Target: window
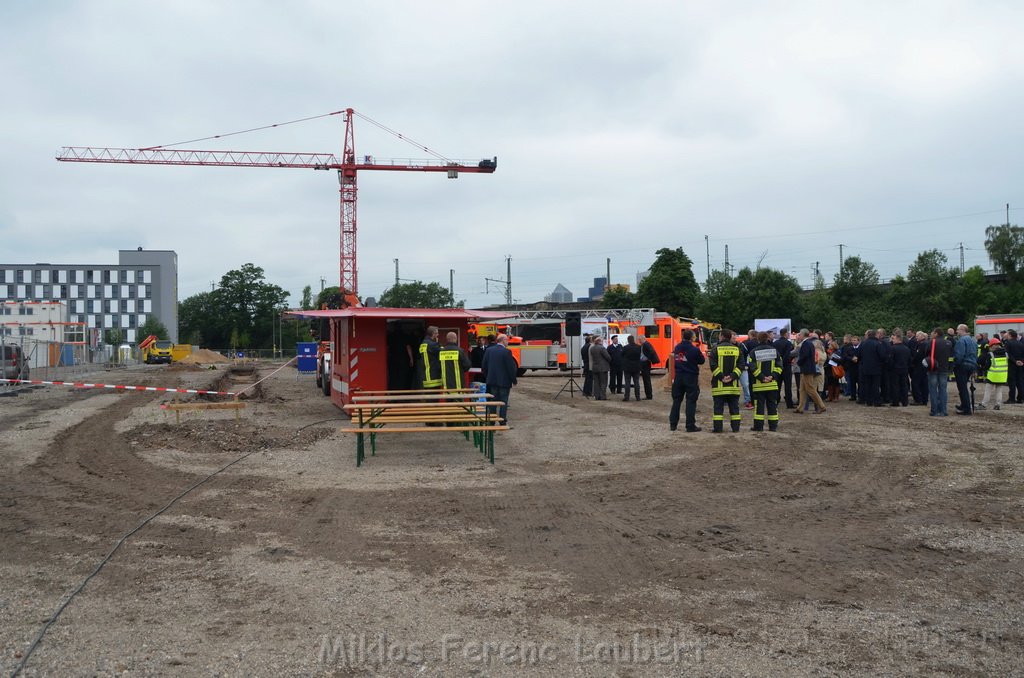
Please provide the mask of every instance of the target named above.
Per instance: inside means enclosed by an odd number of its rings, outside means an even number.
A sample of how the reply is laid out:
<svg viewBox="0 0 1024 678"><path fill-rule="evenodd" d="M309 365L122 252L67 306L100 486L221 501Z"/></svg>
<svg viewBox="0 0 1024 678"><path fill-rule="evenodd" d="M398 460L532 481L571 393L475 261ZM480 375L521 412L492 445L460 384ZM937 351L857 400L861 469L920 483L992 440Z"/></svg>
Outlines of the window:
<svg viewBox="0 0 1024 678"><path fill-rule="evenodd" d="M88 298L93 299L97 297L97 286L91 284L86 286L86 295Z"/></svg>
<svg viewBox="0 0 1024 678"><path fill-rule="evenodd" d="M18 327L18 334L21 336L29 336L34 334L34 328Z"/></svg>
<svg viewBox="0 0 1024 678"><path fill-rule="evenodd" d="M85 313L85 301L81 300L74 301L74 308L76 313Z"/></svg>
<svg viewBox="0 0 1024 678"><path fill-rule="evenodd" d="M136 329L129 329L126 333L126 341L130 343L134 343L136 339Z"/></svg>
<svg viewBox="0 0 1024 678"><path fill-rule="evenodd" d="M109 315L104 315L103 319L105 324L103 324L104 328L109 329L113 327L113 316Z"/></svg>
<svg viewBox="0 0 1024 678"><path fill-rule="evenodd" d="M0 309L0 315L12 315L12 305L4 304Z"/></svg>
<svg viewBox="0 0 1024 678"><path fill-rule="evenodd" d="M0 284L0 299L6 299L9 294L9 286L5 284Z"/></svg>
<svg viewBox="0 0 1024 678"><path fill-rule="evenodd" d="M119 326L123 328L129 327L130 315L120 315L120 322Z"/></svg>
<svg viewBox="0 0 1024 678"><path fill-rule="evenodd" d="M127 312L128 308L128 300L122 299L119 302L118 306L121 313Z"/></svg>
<svg viewBox="0 0 1024 678"><path fill-rule="evenodd" d="M136 298L142 298L146 297L146 285L136 285Z"/></svg>
<svg viewBox="0 0 1024 678"><path fill-rule="evenodd" d="M130 295L130 285L120 285L120 298L128 298Z"/></svg>
<svg viewBox="0 0 1024 678"><path fill-rule="evenodd" d="M152 282L151 278L152 274L151 270L144 270L142 273L142 282L148 284Z"/></svg>
<svg viewBox="0 0 1024 678"><path fill-rule="evenodd" d="M61 284L65 284L69 282L68 270L60 270L56 272L57 278L57 282Z"/></svg>
<svg viewBox="0 0 1024 678"><path fill-rule="evenodd" d="M152 301L148 299L143 301L142 307L142 311L146 313L152 313Z"/></svg>
<svg viewBox="0 0 1024 678"><path fill-rule="evenodd" d="M44 286L40 284L36 284L38 285L34 285L34 294L33 296L35 300L41 300L45 298Z"/></svg>
<svg viewBox="0 0 1024 678"><path fill-rule="evenodd" d="M38 279L37 281L45 284L50 282L50 270L37 270Z"/></svg>
<svg viewBox="0 0 1024 678"><path fill-rule="evenodd" d="M124 311L130 313L135 313L136 309L136 304L135 300L126 300Z"/></svg>
<svg viewBox="0 0 1024 678"><path fill-rule="evenodd" d="M76 299L81 296L81 286L77 285L69 285L69 298Z"/></svg>
<svg viewBox="0 0 1024 678"><path fill-rule="evenodd" d="M34 315L34 308L32 307L21 305L18 310L18 315Z"/></svg>
<svg viewBox="0 0 1024 678"><path fill-rule="evenodd" d="M113 286L106 283L103 287L103 297L108 299L114 297Z"/></svg>
<svg viewBox="0 0 1024 678"><path fill-rule="evenodd" d="M15 283L15 271L12 269L8 269L3 271L3 281L8 284L12 284Z"/></svg>
<svg viewBox="0 0 1024 678"><path fill-rule="evenodd" d="M145 315L138 315L137 318L137 327L142 327L146 322L147 316Z"/></svg>
<svg viewBox="0 0 1024 678"><path fill-rule="evenodd" d="M17 287L17 292L16 297L19 299L23 299L27 297L26 290L26 285L20 283Z"/></svg>
<svg viewBox="0 0 1024 678"><path fill-rule="evenodd" d="M124 274L124 280L121 282L131 283L135 283L136 280L135 275L136 274L134 270L127 270L123 272Z"/></svg>
<svg viewBox="0 0 1024 678"><path fill-rule="evenodd" d="M81 284L85 283L85 271L81 270L75 270L74 273L74 283Z"/></svg>
<svg viewBox="0 0 1024 678"><path fill-rule="evenodd" d="M60 299L66 297L66 286L52 285L50 299Z"/></svg>

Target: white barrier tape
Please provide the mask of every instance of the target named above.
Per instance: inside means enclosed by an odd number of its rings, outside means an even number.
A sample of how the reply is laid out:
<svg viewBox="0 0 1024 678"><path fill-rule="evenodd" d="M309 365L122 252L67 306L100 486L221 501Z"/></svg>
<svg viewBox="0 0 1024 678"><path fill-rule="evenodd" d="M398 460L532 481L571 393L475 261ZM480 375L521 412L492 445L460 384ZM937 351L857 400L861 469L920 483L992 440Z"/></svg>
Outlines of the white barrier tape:
<svg viewBox="0 0 1024 678"><path fill-rule="evenodd" d="M184 389L165 387L141 386L110 384L103 384L79 382L6 379L0 379L0 383L43 385L64 386L75 388L102 388L114 390L124 390L181 393L215 395L236 396L239 392L225 392L196 389Z"/></svg>

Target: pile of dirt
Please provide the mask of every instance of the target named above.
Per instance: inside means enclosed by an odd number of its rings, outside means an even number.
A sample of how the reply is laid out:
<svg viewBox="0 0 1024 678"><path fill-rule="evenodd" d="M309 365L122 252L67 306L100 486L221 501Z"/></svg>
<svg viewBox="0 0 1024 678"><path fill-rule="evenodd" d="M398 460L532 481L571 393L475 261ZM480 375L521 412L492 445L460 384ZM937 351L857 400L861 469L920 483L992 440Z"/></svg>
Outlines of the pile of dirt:
<svg viewBox="0 0 1024 678"><path fill-rule="evenodd" d="M177 362L183 364L210 364L227 363L231 360L219 353L205 349L195 349L189 356Z"/></svg>

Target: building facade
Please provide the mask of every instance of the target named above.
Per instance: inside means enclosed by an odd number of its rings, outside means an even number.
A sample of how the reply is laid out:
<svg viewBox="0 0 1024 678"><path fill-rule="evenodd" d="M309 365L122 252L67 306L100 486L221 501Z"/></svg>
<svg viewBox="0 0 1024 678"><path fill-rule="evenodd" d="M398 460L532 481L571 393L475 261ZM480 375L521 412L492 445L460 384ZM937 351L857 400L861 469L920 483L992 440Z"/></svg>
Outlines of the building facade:
<svg viewBox="0 0 1024 678"><path fill-rule="evenodd" d="M99 329L101 337L108 330L120 328L124 342L135 343L144 338L137 331L151 316L157 319L168 329L170 341L178 342L178 269L176 252L163 250L138 250L120 250L118 265L82 264L0 264L0 301L62 302L67 307L67 322L84 324L85 328Z"/></svg>

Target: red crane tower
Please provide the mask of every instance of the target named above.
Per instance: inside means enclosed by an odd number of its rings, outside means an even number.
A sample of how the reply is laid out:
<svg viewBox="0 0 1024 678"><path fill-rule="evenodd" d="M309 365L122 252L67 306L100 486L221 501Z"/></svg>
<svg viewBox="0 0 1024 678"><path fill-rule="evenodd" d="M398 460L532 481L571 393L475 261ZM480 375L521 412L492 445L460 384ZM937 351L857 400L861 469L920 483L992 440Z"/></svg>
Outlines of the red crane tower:
<svg viewBox="0 0 1024 678"><path fill-rule="evenodd" d="M459 173L494 173L498 158L469 161L448 159L349 108L316 117L344 114L345 134L341 159L330 153L223 151L173 149L163 146L136 149L89 147L63 147L56 156L57 161L97 163L292 168L323 170L337 170L340 184L341 225L340 236L340 290L347 306L358 304L356 252L357 214L357 175L360 170L384 171L445 172L449 178L457 178ZM435 156L430 160L378 159L366 154L359 162L355 153L353 118L357 116Z"/></svg>

